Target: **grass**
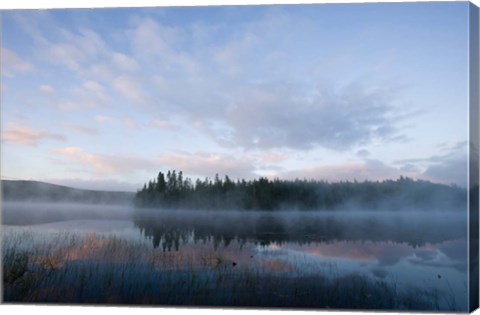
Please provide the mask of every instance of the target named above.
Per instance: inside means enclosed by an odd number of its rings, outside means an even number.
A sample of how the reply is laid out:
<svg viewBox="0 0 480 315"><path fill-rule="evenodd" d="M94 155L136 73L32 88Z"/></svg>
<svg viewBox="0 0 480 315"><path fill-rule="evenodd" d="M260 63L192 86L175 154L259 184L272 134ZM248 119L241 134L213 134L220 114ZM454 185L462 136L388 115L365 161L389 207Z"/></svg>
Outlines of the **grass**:
<svg viewBox="0 0 480 315"><path fill-rule="evenodd" d="M337 275L334 267L318 266L318 272L307 276L302 271L301 264L283 264L276 259L238 266L234 265L229 255L221 250L215 250L211 244L204 244L203 251L165 251L153 248L150 241L134 241L106 235L90 234L53 233L47 235L31 231L18 232L13 229L2 231L2 250L4 302L13 303L123 304L134 305L164 305L213 306L311 308L398 310L421 310L458 311L456 303L441 303L447 296L438 290L428 291L413 288L404 292L397 289L396 283L380 280L375 281L359 275Z"/></svg>

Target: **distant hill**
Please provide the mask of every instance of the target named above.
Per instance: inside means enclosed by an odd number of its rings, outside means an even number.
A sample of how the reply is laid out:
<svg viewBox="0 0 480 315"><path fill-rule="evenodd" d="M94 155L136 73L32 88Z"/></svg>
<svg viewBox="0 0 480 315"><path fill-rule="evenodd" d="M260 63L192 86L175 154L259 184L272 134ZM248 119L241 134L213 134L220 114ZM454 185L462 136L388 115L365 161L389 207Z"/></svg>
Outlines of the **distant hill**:
<svg viewBox="0 0 480 315"><path fill-rule="evenodd" d="M2 198L5 201L21 201L44 202L68 202L94 204L132 204L134 199L135 193L131 192L107 191L103 191L79 189L37 181L15 180L1 180Z"/></svg>

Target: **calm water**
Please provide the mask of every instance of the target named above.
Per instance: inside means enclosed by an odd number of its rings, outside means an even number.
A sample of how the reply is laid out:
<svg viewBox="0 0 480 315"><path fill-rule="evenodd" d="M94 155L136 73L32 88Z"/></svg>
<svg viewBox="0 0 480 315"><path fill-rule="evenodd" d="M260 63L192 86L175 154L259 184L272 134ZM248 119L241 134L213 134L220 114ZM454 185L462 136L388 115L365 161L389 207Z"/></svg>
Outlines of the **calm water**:
<svg viewBox="0 0 480 315"><path fill-rule="evenodd" d="M466 215L458 212L439 213L435 212L343 212L329 213L307 212L230 212L135 210L127 207L21 204L3 204L3 236L28 234L33 237L17 240L16 246L38 248L40 243L57 242L60 233L89 240L89 246L70 246L68 251L62 251L61 266L73 261L110 260L98 252L112 250L104 239L122 240L144 248L164 261L155 265L161 271L179 272L195 270L208 276L212 270L219 270L232 277L253 273L260 277L272 275L279 278L308 280L320 276L333 282L337 279L353 279L358 276L372 283L384 283L394 288L393 293L415 295L419 292L435 300L433 304L440 310L452 310L462 311L467 309L467 226ZM129 260L146 260L145 256L134 254ZM375 298L366 293L366 299ZM346 297L352 292L342 292ZM167 257L171 263L165 263Z"/></svg>

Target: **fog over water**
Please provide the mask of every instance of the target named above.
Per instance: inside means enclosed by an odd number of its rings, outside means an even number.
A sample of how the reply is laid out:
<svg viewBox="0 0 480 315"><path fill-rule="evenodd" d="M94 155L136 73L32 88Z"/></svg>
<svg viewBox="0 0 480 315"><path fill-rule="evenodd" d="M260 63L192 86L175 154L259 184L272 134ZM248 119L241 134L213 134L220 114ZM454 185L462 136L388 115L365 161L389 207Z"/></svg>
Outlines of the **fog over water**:
<svg viewBox="0 0 480 315"><path fill-rule="evenodd" d="M128 205L87 205L75 203L60 203L4 202L2 206L2 224L7 225L34 225L75 221L96 221L95 226L110 225L112 221L124 221L131 222L146 236L152 236L158 247L158 240L170 231L176 231L179 235L193 233L200 238L236 239L254 241L261 243L282 242L292 241L302 243L342 240L383 241L404 242L414 245L429 243L436 243L451 239L466 238L467 223L465 214L455 211L446 212L434 211L425 212L411 211L394 212L364 211L276 211L272 212L260 211L224 211L136 209ZM93 225L90 231L95 232Z"/></svg>
<svg viewBox="0 0 480 315"><path fill-rule="evenodd" d="M77 220L132 220L134 211L133 206L123 205L96 205L76 203L36 202L2 202L2 223L8 225L30 225L55 222Z"/></svg>
<svg viewBox="0 0 480 315"><path fill-rule="evenodd" d="M149 228L162 227L185 231L194 230L212 234L235 233L239 237L261 233L265 229L280 237L293 237L303 235L307 238L317 236L324 239L361 238L378 240L387 238L392 240L403 241L409 238L425 242L436 242L450 238L466 236L466 214L455 211L430 211L426 212L410 211L395 212L385 211L356 211L351 209L344 211L276 211L272 212L260 211L223 211L136 209L129 205L97 205L70 203L3 202L2 207L2 224L7 225L30 225L77 220L96 220L103 221L120 220L133 221L141 228Z"/></svg>
<svg viewBox="0 0 480 315"><path fill-rule="evenodd" d="M223 211L138 209L128 205L98 205L70 203L3 202L2 207L2 222L6 234L28 231L47 239L61 233L70 233L84 237L107 235L133 243L140 242L158 253L178 253L181 257L173 269L204 270L205 257L223 257L209 259L235 271L258 268L266 275L275 274L290 277L294 275L317 276L319 272L332 279L355 275L378 281L393 282L403 292L416 288L429 291L433 289L447 296L438 308L450 307L451 301L455 301L456 308L463 309L466 304L467 266L467 216L461 211L362 211L358 210L332 211ZM86 260L92 254L87 251L83 255L76 252L75 257L84 256ZM101 248L103 240L93 248Z"/></svg>

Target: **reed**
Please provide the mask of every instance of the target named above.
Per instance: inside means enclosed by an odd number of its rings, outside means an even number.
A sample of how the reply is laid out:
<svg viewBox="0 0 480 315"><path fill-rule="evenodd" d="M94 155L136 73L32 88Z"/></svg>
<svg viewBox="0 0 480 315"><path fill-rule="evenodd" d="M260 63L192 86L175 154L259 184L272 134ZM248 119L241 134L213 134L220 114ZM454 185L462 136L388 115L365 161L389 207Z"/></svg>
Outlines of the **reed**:
<svg viewBox="0 0 480 315"><path fill-rule="evenodd" d="M339 275L335 266L319 264L317 271L305 276L301 269L304 258L287 266L279 264L269 265L258 263L237 266L220 250L211 249L203 251L201 256L185 251L164 251L153 247L149 241L132 241L111 235L91 234L20 232L10 229L2 231L2 250L4 302L13 303L121 304L134 305L163 305L265 307L354 309L459 311L458 306L447 292L419 290L399 291L395 282L377 281L358 275Z"/></svg>

